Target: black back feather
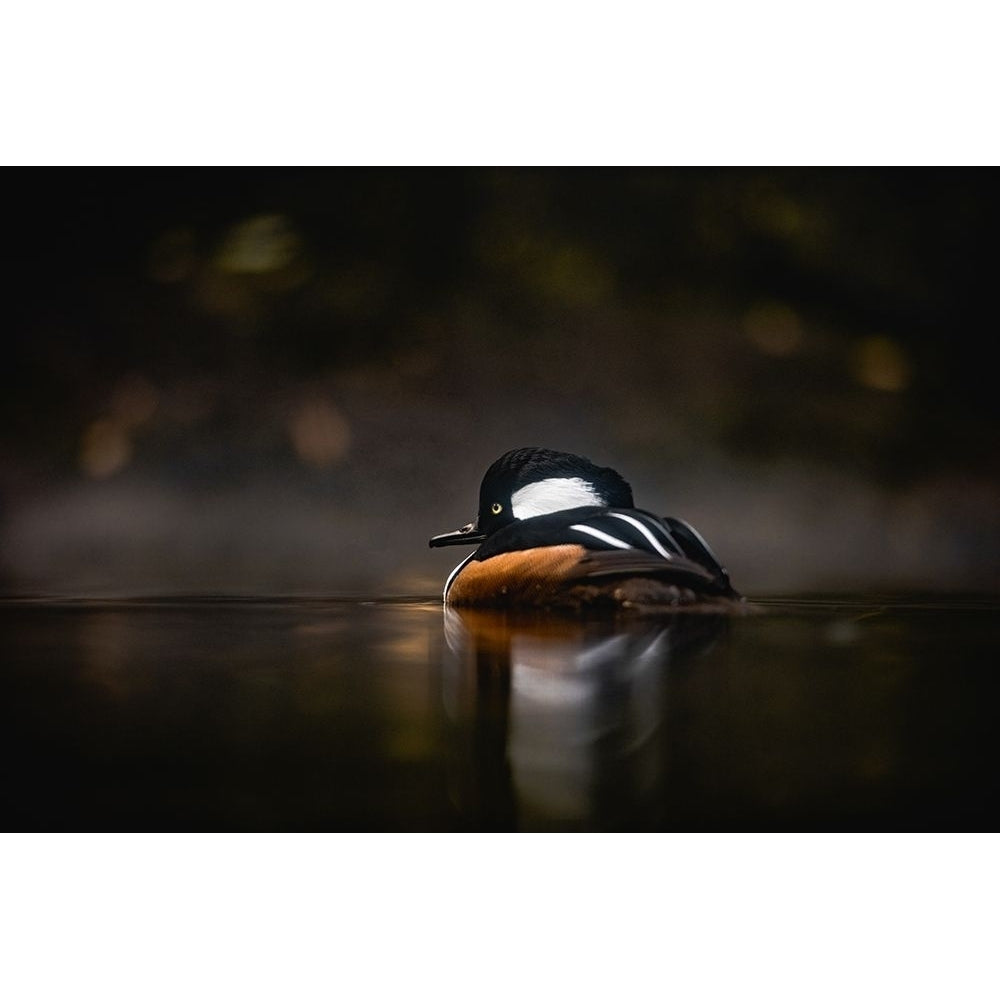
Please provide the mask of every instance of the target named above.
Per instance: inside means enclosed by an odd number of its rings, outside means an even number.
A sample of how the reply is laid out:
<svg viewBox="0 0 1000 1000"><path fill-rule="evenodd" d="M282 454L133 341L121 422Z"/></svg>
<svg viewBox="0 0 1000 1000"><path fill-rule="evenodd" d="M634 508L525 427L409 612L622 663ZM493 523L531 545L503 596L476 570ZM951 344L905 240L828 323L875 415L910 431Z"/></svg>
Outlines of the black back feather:
<svg viewBox="0 0 1000 1000"><path fill-rule="evenodd" d="M474 560L482 561L502 553L562 544L576 544L602 557L581 562L581 574L588 576L648 574L686 581L720 594L735 595L726 572L694 530L676 518L663 518L635 508L580 507L513 522L490 536L473 555Z"/></svg>

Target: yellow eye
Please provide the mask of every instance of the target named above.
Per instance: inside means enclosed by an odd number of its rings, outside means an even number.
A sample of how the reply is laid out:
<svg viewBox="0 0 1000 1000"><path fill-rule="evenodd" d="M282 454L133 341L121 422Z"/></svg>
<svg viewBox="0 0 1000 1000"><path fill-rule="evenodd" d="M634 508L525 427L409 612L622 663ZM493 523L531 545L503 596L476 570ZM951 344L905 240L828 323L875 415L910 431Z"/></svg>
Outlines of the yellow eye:
<svg viewBox="0 0 1000 1000"><path fill-rule="evenodd" d="M496 502L492 504L491 510L494 515L498 515L502 512L503 508L501 504Z"/></svg>

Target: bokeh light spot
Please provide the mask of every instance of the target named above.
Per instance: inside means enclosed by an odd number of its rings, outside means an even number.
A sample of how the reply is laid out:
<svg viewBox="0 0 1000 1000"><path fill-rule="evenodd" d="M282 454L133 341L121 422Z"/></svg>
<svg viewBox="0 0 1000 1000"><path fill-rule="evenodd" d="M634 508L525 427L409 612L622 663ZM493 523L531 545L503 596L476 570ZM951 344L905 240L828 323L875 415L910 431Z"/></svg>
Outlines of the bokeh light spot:
<svg viewBox="0 0 1000 1000"><path fill-rule="evenodd" d="M300 247L299 239L287 218L278 214L254 216L232 228L217 255L216 264L219 269L234 274L263 274L284 269L294 263Z"/></svg>
<svg viewBox="0 0 1000 1000"><path fill-rule="evenodd" d="M762 178L749 184L745 192L743 210L744 218L750 226L767 235L781 239L788 239L795 236L802 229L804 221L802 207L785 192L783 192L772 178Z"/></svg>
<svg viewBox="0 0 1000 1000"><path fill-rule="evenodd" d="M614 278L608 266L594 254L581 247L567 245L558 248L546 260L543 283L549 293L569 305L594 305L604 301L613 293Z"/></svg>
<svg viewBox="0 0 1000 1000"><path fill-rule="evenodd" d="M853 360L853 371L858 382L871 389L890 392L898 392L903 390L909 385L912 374L912 366L900 346L888 337L870 337L863 340L855 349Z"/></svg>
<svg viewBox="0 0 1000 1000"><path fill-rule="evenodd" d="M328 401L321 398L301 401L292 414L288 426L289 435L296 453L302 462L315 468L325 468L345 457L350 446L351 437L349 424L342 414Z"/></svg>
<svg viewBox="0 0 1000 1000"><path fill-rule="evenodd" d="M745 333L754 346L763 353L777 357L792 355L801 348L803 340L803 331L796 311L786 304L779 302L766 302L753 306L744 316L743 325Z"/></svg>
<svg viewBox="0 0 1000 1000"><path fill-rule="evenodd" d="M79 456L79 465L84 474L92 478L101 479L110 477L126 466L132 457L132 447L130 438L125 428L113 420L101 418L88 425L83 434Z"/></svg>

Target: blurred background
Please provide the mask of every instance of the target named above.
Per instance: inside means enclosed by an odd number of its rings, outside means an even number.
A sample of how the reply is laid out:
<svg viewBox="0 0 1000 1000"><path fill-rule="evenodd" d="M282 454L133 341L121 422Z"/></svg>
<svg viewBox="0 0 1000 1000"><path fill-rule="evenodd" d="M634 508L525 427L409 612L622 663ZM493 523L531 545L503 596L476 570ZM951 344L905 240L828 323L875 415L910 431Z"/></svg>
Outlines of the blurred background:
<svg viewBox="0 0 1000 1000"><path fill-rule="evenodd" d="M428 550L427 538L472 518L484 468L508 447L538 445L579 452L626 475L641 507L686 518L707 537L744 593L763 595L815 590L996 591L1000 585L1000 403L988 357L993 335L992 174L978 169L132 169L38 169L9 187L4 232L8 292L0 396L0 585L7 593L124 596L173 593L436 594L460 550Z"/></svg>

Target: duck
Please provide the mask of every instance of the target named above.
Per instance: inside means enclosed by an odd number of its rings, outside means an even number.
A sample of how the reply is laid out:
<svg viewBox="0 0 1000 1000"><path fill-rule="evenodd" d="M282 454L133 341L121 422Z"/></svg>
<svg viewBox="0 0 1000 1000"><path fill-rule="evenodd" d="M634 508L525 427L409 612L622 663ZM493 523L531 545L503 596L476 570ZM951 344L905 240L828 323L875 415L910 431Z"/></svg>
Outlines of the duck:
<svg viewBox="0 0 1000 1000"><path fill-rule="evenodd" d="M577 454L538 447L521 447L506 452L490 465L481 480L477 518L459 529L432 536L429 547L476 546L447 576L442 596L446 607L586 613L672 613L680 611L739 612L747 607L745 598L731 586L729 575L700 534L683 519L660 516L635 506L631 486L618 472Z"/></svg>

